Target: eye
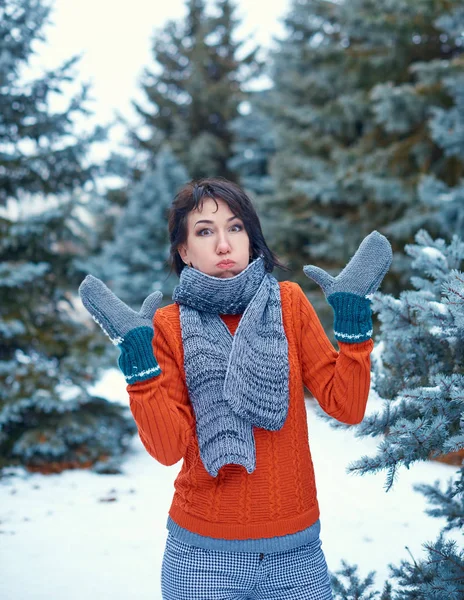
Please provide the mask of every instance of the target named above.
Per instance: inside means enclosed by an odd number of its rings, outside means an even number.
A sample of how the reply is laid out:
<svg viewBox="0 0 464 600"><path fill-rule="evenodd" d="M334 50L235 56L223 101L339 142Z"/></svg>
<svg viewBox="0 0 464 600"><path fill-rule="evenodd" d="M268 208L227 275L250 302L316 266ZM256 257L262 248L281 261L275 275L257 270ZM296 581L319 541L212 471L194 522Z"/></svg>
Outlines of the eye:
<svg viewBox="0 0 464 600"><path fill-rule="evenodd" d="M205 228L198 230L196 233L197 236L205 237L206 236L205 232L211 232L212 230L208 228ZM245 228L240 224L233 224L230 229L233 230L236 228L235 231L241 231Z"/></svg>
<svg viewBox="0 0 464 600"><path fill-rule="evenodd" d="M202 230L197 231L197 235L199 236L203 236L203 232L211 231L209 230L211 229L203 228L205 229L200 229Z"/></svg>

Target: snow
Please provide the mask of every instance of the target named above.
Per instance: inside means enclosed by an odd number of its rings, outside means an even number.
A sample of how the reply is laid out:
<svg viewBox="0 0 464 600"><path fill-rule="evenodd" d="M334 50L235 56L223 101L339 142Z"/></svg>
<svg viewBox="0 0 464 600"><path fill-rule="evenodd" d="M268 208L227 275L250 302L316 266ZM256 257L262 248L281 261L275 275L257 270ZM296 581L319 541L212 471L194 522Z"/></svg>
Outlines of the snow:
<svg viewBox="0 0 464 600"><path fill-rule="evenodd" d="M442 193L438 195L438 200L442 202L451 202L456 198L456 194L455 194L451 192L449 193Z"/></svg>
<svg viewBox="0 0 464 600"><path fill-rule="evenodd" d="M446 315L448 314L448 309L447 305L444 304L439 302L433 301L431 301L428 303L431 308L435 308L436 311L441 314Z"/></svg>
<svg viewBox="0 0 464 600"><path fill-rule="evenodd" d="M438 336L443 333L443 328L442 328L438 326L434 326L430 328L429 327L429 332L431 335L435 335Z"/></svg>
<svg viewBox="0 0 464 600"><path fill-rule="evenodd" d="M428 246L427 247L423 247L420 249L425 255L431 259L438 259L445 260L446 262L446 258L443 253L439 250L435 248Z"/></svg>
<svg viewBox="0 0 464 600"><path fill-rule="evenodd" d="M160 575L166 535L166 520L174 489L173 484L181 465L163 467L148 455L138 438L134 436L122 475L100 475L84 470L68 471L58 475L29 474L24 469L9 469L0 481L0 596L3 600L96 600L136 598L140 600L161 600ZM354 438L354 428L346 430L334 429L317 415L315 402L307 400L307 411L310 446L315 467L322 526L321 537L329 569L334 572L340 569L342 559L359 564L361 577L373 570L377 571L376 583L380 587L389 576L387 564L410 558L406 546L417 560L423 555L422 543L435 539L445 521L426 516L424 497L411 488L415 482L432 483L437 480L444 482L455 475L456 468L440 463L418 463L408 471L403 469L391 492L384 492L385 473L360 477L346 474L347 464L365 454L373 455L379 440ZM107 372L95 390L112 400L127 403L124 378L116 369ZM380 409L381 401L372 390L368 405L368 412Z"/></svg>

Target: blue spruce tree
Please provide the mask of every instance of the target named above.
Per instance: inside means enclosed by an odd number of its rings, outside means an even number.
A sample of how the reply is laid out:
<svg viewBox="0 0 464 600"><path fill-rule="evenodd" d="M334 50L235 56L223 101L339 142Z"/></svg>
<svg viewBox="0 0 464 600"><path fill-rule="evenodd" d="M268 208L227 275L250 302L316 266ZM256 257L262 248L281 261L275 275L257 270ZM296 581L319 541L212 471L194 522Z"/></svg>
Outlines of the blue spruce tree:
<svg viewBox="0 0 464 600"><path fill-rule="evenodd" d="M427 229L432 232L446 232L450 234L454 232L462 237L464 233L464 181L462 163L464 155L464 74L451 74L443 78L443 84L451 100L451 108L432 107L429 123L431 136L435 143L442 151L452 168L451 175L444 180L433 174L425 175L421 178L418 188L419 201L427 208ZM464 8L452 18L448 15L438 20L442 28L454 35L458 28L464 29ZM432 81L436 81L437 75L431 67L427 71L428 80L433 76ZM458 177L457 185L453 185Z"/></svg>
<svg viewBox="0 0 464 600"><path fill-rule="evenodd" d="M124 149L113 153L106 166L106 174L120 178L119 186L107 190L105 198L100 198L93 202L94 236L93 255L99 255L108 241L114 240L115 226L135 185L147 174L154 171L160 149L167 145L188 174L186 179L208 176L222 176L234 180L240 179L228 159L232 158L235 133L230 125L239 114L239 107L248 95L244 88L261 70L256 48L243 54L244 41L236 40L236 30L239 24L235 3L230 0L218 0L208 3L203 0L186 0L186 16L180 20L167 22L163 28L154 32L153 39L154 66L145 67L140 83L146 98L144 104L133 101L134 108L142 120L135 128L119 115L119 122L126 127L127 137Z"/></svg>
<svg viewBox="0 0 464 600"><path fill-rule="evenodd" d="M265 104L269 95L269 90L264 90L250 93L248 101L244 102L240 110L241 114L229 124L234 135L235 141L232 146L234 153L228 163L230 169L236 173L242 186L253 200L258 212L265 237L271 241L276 237L275 229L279 227L279 223L275 221L269 213L267 207L273 196L275 183L270 171L270 165L276 150L274 126L265 109Z"/></svg>
<svg viewBox="0 0 464 600"><path fill-rule="evenodd" d="M373 310L377 312L381 323L381 333L377 340L381 350L374 360L373 386L384 401L382 411L365 417L357 429L357 436L382 437L376 456L364 456L348 467L351 472L365 474L383 470L387 472L386 489L390 491L402 465L409 468L413 463L464 450L464 274L461 269L464 261L464 242L455 234L448 245L443 239L433 239L426 230L420 230L415 237L416 244L407 245L404 250L413 258L412 267L419 272L410 279L415 289L401 292L398 298L378 292L373 296ZM418 598L437 600L456 600L464 598L464 548L444 533L461 530L464 524L464 467L461 456L459 470L443 491L438 484L416 486L426 497L431 507L427 512L432 516L446 518L446 525L436 541L424 543L426 558L404 561L398 566L390 565L391 579L382 597L394 600L412 600ZM333 579L338 599L379 598L379 591L372 596L362 596L358 593L371 593L368 586L357 578L356 569L345 564L340 575L349 581L348 587L338 578Z"/></svg>
<svg viewBox="0 0 464 600"><path fill-rule="evenodd" d="M9 465L25 465L28 469L49 472L68 468L92 466L103 471L115 469L134 427L132 419L119 407L89 393L100 373L98 357L105 351L87 328L74 300L83 275L76 262L88 252L89 231L82 219L84 200L99 168L88 159L88 153L93 143L104 139L105 132L98 128L90 133L78 135L74 123L74 115L86 115L87 85L72 100L64 112L54 112L48 107L52 93L62 93L65 83L73 79L75 58L34 80L24 81L20 75L29 62L51 10L38 0L0 0L0 148L0 275L0 468Z"/></svg>
<svg viewBox="0 0 464 600"><path fill-rule="evenodd" d="M87 270L104 281L122 300L138 310L146 297L155 290L162 291L166 302L170 302L173 290L177 282L177 276L169 277L170 273L168 261L170 244L167 228L167 214L168 208L177 192L188 179L185 169L181 166L168 147L163 147L158 154L155 167L151 170L146 172L138 183L134 185L128 197L127 205L122 211L115 225L114 240L105 245L102 254L86 262Z"/></svg>
<svg viewBox="0 0 464 600"><path fill-rule="evenodd" d="M156 155L162 143L167 142L177 158L186 168L190 177L222 176L233 180L237 179L235 173L229 169L228 162L232 155L233 134L228 125L239 114L238 107L246 97L245 85L259 73L262 65L256 56L257 48L243 54L244 41L237 41L235 33L239 23L236 13L236 4L231 0L214 0L208 8L206 0L186 0L186 17L181 21L169 21L163 29L155 33L153 41L153 57L156 63L156 68L145 68L141 83L146 98L147 109L137 103L133 103L145 126L143 136L133 131L132 138L133 146L147 152L152 157Z"/></svg>
<svg viewBox="0 0 464 600"><path fill-rule="evenodd" d="M460 0L393 0L385 4L355 0L344 2L294 0L285 21L286 34L272 54L273 101L267 113L275 124L277 151L271 163L271 174L275 180L275 193L268 206L269 213L280 226L276 228L275 249L297 269L303 264L316 263L335 275L344 266L363 238L375 228L389 236L395 253L391 271L384 284L387 291L397 293L406 286L410 260L402 251L420 228L426 228L431 234L449 239L462 223L462 180L464 169L462 146L462 96L464 11ZM448 199L455 194L458 201L451 206Z"/></svg>
<svg viewBox="0 0 464 600"><path fill-rule="evenodd" d="M272 121L266 113L264 107L269 91L265 90L251 93L248 99L240 110L240 115L230 123L230 127L234 134L235 140L232 146L233 154L228 164L231 170L238 174L241 184L257 200L258 210L261 203L261 198L273 195L274 183L270 173L270 162L276 150L275 133ZM266 218L264 212L261 217Z"/></svg>

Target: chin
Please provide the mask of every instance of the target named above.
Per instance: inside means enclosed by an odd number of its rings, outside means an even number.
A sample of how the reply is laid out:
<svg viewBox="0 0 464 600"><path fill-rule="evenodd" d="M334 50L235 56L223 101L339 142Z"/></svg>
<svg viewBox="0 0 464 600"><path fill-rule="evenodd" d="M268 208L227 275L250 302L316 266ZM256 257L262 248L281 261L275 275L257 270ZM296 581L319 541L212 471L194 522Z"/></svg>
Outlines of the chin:
<svg viewBox="0 0 464 600"><path fill-rule="evenodd" d="M233 273L229 271L222 271L217 274L215 274L216 277L221 278L230 278L235 276L235 273Z"/></svg>

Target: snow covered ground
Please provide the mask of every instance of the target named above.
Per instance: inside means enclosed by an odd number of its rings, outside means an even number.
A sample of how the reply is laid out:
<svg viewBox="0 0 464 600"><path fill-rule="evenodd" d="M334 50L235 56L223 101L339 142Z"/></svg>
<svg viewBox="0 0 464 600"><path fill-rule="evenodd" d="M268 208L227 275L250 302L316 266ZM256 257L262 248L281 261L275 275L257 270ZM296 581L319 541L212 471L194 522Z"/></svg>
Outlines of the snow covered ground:
<svg viewBox="0 0 464 600"><path fill-rule="evenodd" d="M161 600L160 573L166 535L165 524L174 489L173 483L182 463L164 468L146 453L139 439L135 436L122 475L99 475L86 471L70 471L57 475L30 474L21 469L10 470L11 476L0 479L0 599L7 600ZM310 444L315 467L322 526L321 537L329 568L333 573L340 568L342 559L359 564L362 577L372 570L377 571L376 581L379 587L388 577L388 563L398 563L403 558L409 558L406 545L417 560L423 555L422 542L434 540L444 522L424 515L425 502L422 496L411 488L415 482L432 483L436 480L445 481L454 476L456 468L440 463L416 464L409 471L401 469L399 479L390 492L384 492L385 473L360 477L346 474L347 464L365 454L372 455L378 442L370 439L356 440L352 430L336 430L317 416L313 403L308 400L307 409ZM124 380L117 370L111 370L101 381L96 392L116 401L128 402ZM375 395L371 393L368 412L380 407Z"/></svg>

